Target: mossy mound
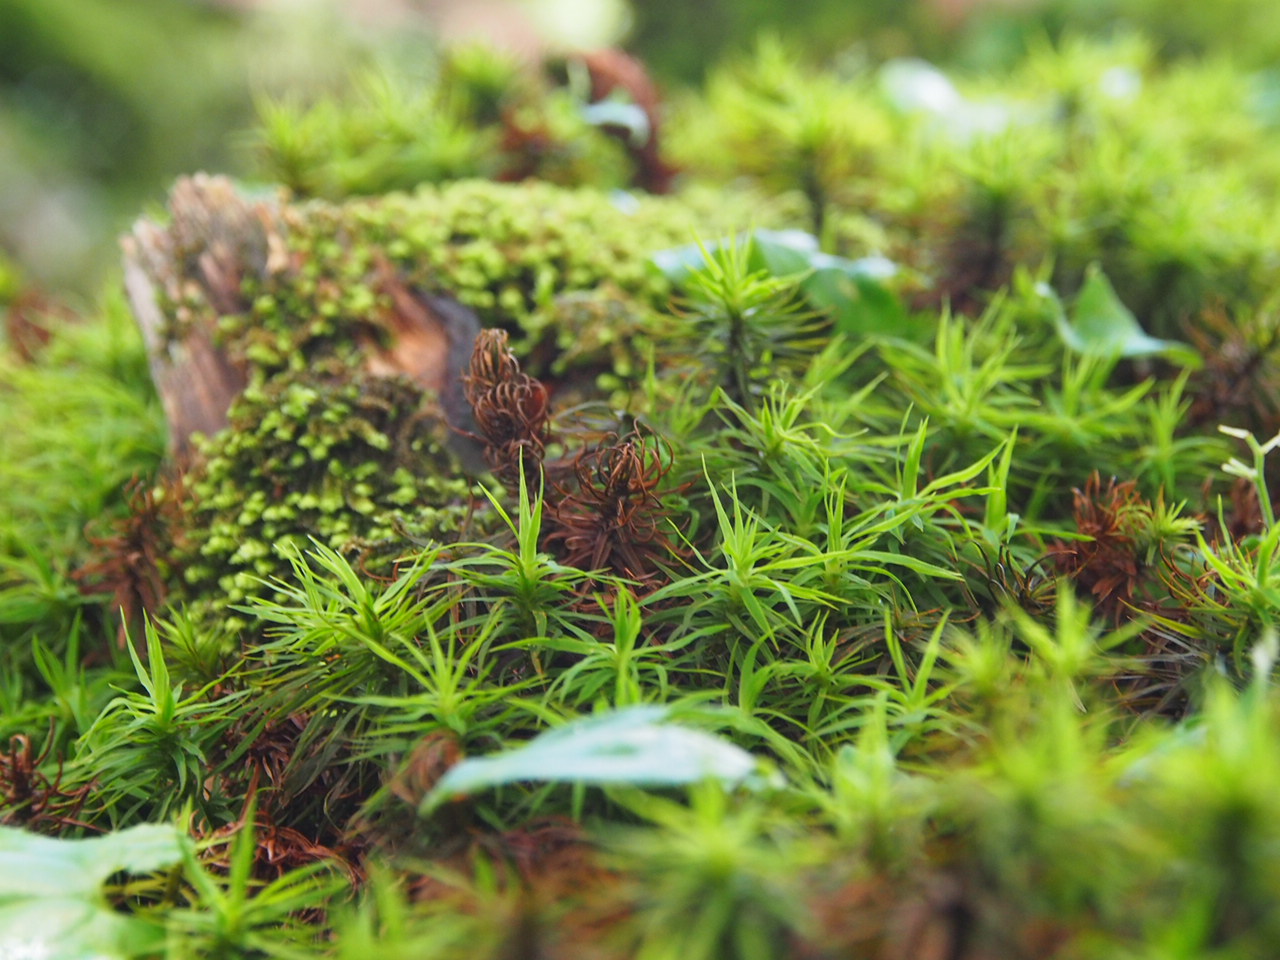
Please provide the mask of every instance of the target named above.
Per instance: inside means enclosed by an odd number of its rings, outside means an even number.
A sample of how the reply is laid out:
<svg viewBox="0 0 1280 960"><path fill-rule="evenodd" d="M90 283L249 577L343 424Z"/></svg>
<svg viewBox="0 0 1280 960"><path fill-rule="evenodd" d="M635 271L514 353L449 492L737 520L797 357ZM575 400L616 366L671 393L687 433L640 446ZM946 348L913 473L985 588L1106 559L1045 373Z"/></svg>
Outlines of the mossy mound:
<svg viewBox="0 0 1280 960"><path fill-rule="evenodd" d="M356 332L381 323L394 307L384 289L388 271L407 286L452 297L475 311L483 326L507 328L535 376L558 376L582 368L632 378L641 367L646 349L668 324L658 311L671 295L670 285L648 261L653 252L748 223L745 199L709 218L706 202L691 205L675 199L610 195L589 189L563 189L541 183L514 185L464 181L375 199L354 199L341 204L307 202L281 211L293 268L248 286L252 306L246 315L223 323L229 341L240 341L265 372L332 350ZM601 323L584 302L609 310L610 323Z"/></svg>
<svg viewBox="0 0 1280 960"><path fill-rule="evenodd" d="M357 373L339 376L283 374L260 386L252 386L232 405L229 427L201 445L202 461L187 483L192 505L176 564L183 572L184 596L216 600L219 609L262 592L262 581L285 575L289 568L282 552L292 544L306 549L308 538L349 555L372 553L381 568L404 547L405 538L456 539L474 513L475 483L458 472L456 462L446 449L446 429L421 389L405 379ZM481 532L486 524L472 524L471 533Z"/></svg>
<svg viewBox="0 0 1280 960"><path fill-rule="evenodd" d="M227 181L193 178L175 189L172 222L137 228L126 275L149 351L133 344L127 322L58 330L32 357L4 359L0 443L27 431L0 465L17 509L0 518L0 692L9 753L0 755L0 819L63 835L172 821L201 842L116 892L121 916L164 933L166 954L694 959L1267 957L1280 939L1280 642L1280 319L1280 270L1270 207L1280 148L1246 76L1219 62L1164 66L1137 44L1036 50L1019 70L985 80L918 73L936 108L905 103L879 69L808 70L775 44L718 80L674 132L687 169L721 204L467 181L372 199L255 200ZM87 512L110 515L121 474L156 466L160 426L140 365L148 351L169 408L212 424L172 497L144 499L112 537L94 537L99 580L85 599L65 571ZM782 198L743 217L739 180ZM797 198L808 204L810 231L742 228L793 226ZM465 439L480 444L492 477L467 463ZM152 527L168 523L174 549L161 557ZM475 427L458 427L458 385Z"/></svg>
<svg viewBox="0 0 1280 960"><path fill-rule="evenodd" d="M658 341L672 337L680 322L664 310L673 288L648 259L656 250L684 243L730 217L739 206L730 200L709 217L706 202L624 197L534 183L510 185L468 181L373 199L278 204L245 197L227 182L202 177L178 184L170 226L136 231L162 323L152 351L165 365L171 410L182 410L202 361L221 372L214 386L230 405L225 424L201 445L185 480L194 505L173 538L183 546L171 563L184 571L182 597L224 609L243 600L256 581L288 573L276 543L311 538L350 555L379 542L389 556L410 536L451 540L484 500L472 481L484 462L455 454L470 411L455 409L472 339L481 327L503 328L531 374L552 381L565 396L628 405Z"/></svg>

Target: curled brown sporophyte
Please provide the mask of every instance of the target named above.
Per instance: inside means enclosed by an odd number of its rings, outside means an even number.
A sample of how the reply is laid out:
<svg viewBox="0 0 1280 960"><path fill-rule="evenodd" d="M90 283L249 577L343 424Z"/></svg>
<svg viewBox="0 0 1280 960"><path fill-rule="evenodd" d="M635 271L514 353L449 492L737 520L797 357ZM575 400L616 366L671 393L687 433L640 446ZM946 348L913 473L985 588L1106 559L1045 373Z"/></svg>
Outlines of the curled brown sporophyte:
<svg viewBox="0 0 1280 960"><path fill-rule="evenodd" d="M671 451L667 445L653 434L638 429L622 437L612 434L577 458L574 467L576 490L558 486L559 499L553 513L555 528L545 537L548 544L557 543L562 547L564 563L588 570L605 570L642 583L651 582L662 574L658 561L673 554L665 528L668 514L657 492L671 468Z"/></svg>
<svg viewBox="0 0 1280 960"><path fill-rule="evenodd" d="M545 385L522 371L518 360L508 346L508 336L505 331L490 329L481 332L476 339L468 371L463 378L465 395L473 410L480 440L485 444L485 458L496 475L508 489L518 489L522 469L528 489L540 488L541 466L551 434L549 422L549 396Z"/></svg>

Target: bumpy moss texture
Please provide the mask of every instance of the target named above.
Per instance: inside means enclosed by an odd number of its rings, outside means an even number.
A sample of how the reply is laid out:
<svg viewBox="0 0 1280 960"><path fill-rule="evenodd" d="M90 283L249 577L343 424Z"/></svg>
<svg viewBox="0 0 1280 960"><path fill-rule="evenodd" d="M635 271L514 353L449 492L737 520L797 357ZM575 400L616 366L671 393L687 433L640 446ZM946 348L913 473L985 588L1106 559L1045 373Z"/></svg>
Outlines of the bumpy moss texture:
<svg viewBox="0 0 1280 960"><path fill-rule="evenodd" d="M1280 429L1276 113L1257 98L1259 79L1219 62L1162 63L1141 43L1041 49L1012 74L986 79L916 74L945 110L903 96L902 64L812 71L771 44L723 72L683 114L668 145L713 197L746 180L801 216L735 218L738 207L465 182L376 199L284 204L195 226L175 244L174 284L157 284L170 347L208 326L246 389L190 474L176 534L189 601L220 604L217 623L170 608L117 650L115 611L27 561L73 540L130 473L159 461L160 431L133 339L86 327L0 388L0 445L23 432L0 468L25 524L0 569L0 631L27 629L1 650L5 732L32 740L58 728L41 782L0 812L49 832L116 829L194 809L203 865L189 864L175 905L173 874L130 885L117 902L166 926L168 956L210 955L648 958L1266 958L1280 939L1280 714L1274 689L1280 607L1277 434ZM455 462L433 397L419 384L384 374L407 307L446 294L511 334L559 413L578 396L606 401L605 429L624 433L628 403L644 429L584 461L577 489L561 490L574 452L598 441L566 416L545 462L549 497L505 500L512 532ZM676 759L665 749L630 785L579 786L583 759L521 767L440 805L440 785L462 758L502 763L548 728L636 707L669 710L671 728L708 733L756 755L769 789L662 786ZM822 245L774 249L775 266L753 273L745 247L725 244L671 308L667 283L644 266L649 252L743 227L804 224ZM236 902L219 838L236 830L259 879L323 859L361 890L256 887ZM626 528L652 579L629 585L577 566L611 560L603 532ZM118 575L146 557L145 510L110 548ZM18 741L0 759L0 786L15 794L23 773ZM876 252L899 268L892 280L849 271ZM541 427L543 393L530 387L526 419ZM262 586L291 562L286 589ZM308 534L332 549L292 550ZM129 347L111 363L108 335ZM241 224L256 242L227 243Z"/></svg>
<svg viewBox="0 0 1280 960"><path fill-rule="evenodd" d="M557 382L565 397L605 399L626 407L656 341L669 334L674 319L661 310L671 295L670 284L648 261L654 251L686 242L727 219L726 207L711 213L705 203L603 194L533 183L515 186L465 181L382 198L259 207L264 229L252 242L238 242L244 277L234 292L186 281L168 285L180 294L162 299L170 340L212 328L217 347L241 371L249 387L231 406L228 428L203 441L197 463L185 480L190 507L177 537L176 566L184 571L181 595L190 601L211 600L220 609L243 601L259 580L283 575L288 568L276 544L310 538L353 555L393 554L406 537L447 540L486 532L494 517L472 505L486 502L448 446L449 433L434 393L406 377L370 371L370 358L396 345L398 310L407 291L450 297L473 311L481 326L505 328L531 373ZM242 227L187 231L175 259L194 273L206 252L235 246L224 234Z"/></svg>
<svg viewBox="0 0 1280 960"><path fill-rule="evenodd" d="M330 379L286 374L249 389L235 404L228 429L204 445L205 457L190 485L195 504L188 536L191 552L183 564L186 589L194 596L219 597L219 605L238 603L257 590L257 579L281 574L279 544L313 537L337 550L375 551L380 540L412 534L443 539L457 535L469 518L472 481L458 474L443 446L440 422L423 419L424 393L407 380L355 373Z"/></svg>
<svg viewBox="0 0 1280 960"><path fill-rule="evenodd" d="M451 296L476 312L483 326L503 326L516 335L516 349L531 357L537 376L585 368L631 376L662 321L655 308L664 303L671 289L647 261L650 253L725 225L723 216L708 224L701 210L670 199L611 197L593 190L565 190L544 184L504 185L478 181L463 182L335 205L315 201L283 210L290 254L297 268L250 289L254 306L241 322L230 321L229 336L242 339L265 372L350 340L353 330L377 324L391 304L379 291L379 280L389 269L408 286ZM596 323L583 301L606 301L623 307L607 329Z"/></svg>

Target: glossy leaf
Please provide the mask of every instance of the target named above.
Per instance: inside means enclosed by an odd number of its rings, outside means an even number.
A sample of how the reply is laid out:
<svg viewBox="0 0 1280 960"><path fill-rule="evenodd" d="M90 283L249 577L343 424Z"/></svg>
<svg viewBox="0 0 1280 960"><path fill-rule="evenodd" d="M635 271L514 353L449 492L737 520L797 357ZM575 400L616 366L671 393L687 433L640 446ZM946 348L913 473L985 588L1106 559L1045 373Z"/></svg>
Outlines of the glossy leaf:
<svg viewBox="0 0 1280 960"><path fill-rule="evenodd" d="M580 109L584 120L594 126L620 128L627 132L629 142L636 147L644 146L649 140L652 134L649 116L637 104L608 99L595 103L586 105Z"/></svg>
<svg viewBox="0 0 1280 960"><path fill-rule="evenodd" d="M1060 337L1068 347L1080 353L1125 358L1161 356L1185 366L1199 366L1201 361L1195 350L1187 344L1152 337L1145 333L1134 315L1117 296L1108 278L1094 265L1089 270L1085 281L1068 316L1055 292L1046 284L1038 284L1038 291L1048 304Z"/></svg>
<svg viewBox="0 0 1280 960"><path fill-rule="evenodd" d="M795 277L800 290L813 307L826 313L832 318L836 331L852 338L860 338L869 335L901 335L908 320L906 310L897 296L885 283L897 273L897 266L885 257L874 256L853 260L821 252L816 236L799 230L756 230L750 234L749 266L754 271L761 271L775 277ZM659 270L676 285L683 285L721 246L714 244L692 244L658 252L651 257Z"/></svg>
<svg viewBox="0 0 1280 960"><path fill-rule="evenodd" d="M153 923L115 911L103 895L102 884L116 872L147 873L178 863L182 855L183 836L172 826L145 824L105 836L73 840L54 839L12 828L0 828L0 957L45 957L63 960L108 960L154 951L163 932Z"/></svg>
<svg viewBox="0 0 1280 960"><path fill-rule="evenodd" d="M543 733L524 746L494 755L467 759L452 767L423 801L420 811L427 814L445 801L482 790L523 781L563 782L597 785L621 784L646 787L677 786L714 778L728 785L762 786L768 783L756 758L740 748L710 734L666 722L670 711L664 706L642 705L577 719Z"/></svg>

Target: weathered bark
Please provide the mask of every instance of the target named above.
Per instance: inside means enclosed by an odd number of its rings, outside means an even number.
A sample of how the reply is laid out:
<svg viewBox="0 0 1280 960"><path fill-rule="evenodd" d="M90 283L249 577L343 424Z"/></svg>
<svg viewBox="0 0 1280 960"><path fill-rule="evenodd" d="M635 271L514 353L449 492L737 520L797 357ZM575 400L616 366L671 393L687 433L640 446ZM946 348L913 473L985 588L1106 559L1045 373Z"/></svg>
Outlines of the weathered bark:
<svg viewBox="0 0 1280 960"><path fill-rule="evenodd" d="M165 226L141 219L123 240L126 293L145 340L152 376L168 417L171 450L180 460L188 454L192 433L213 434L226 425L227 408L245 387L246 375L215 342L217 316L241 310L240 284L247 268L267 269L266 226L255 214L270 215L265 203L252 207L243 201L226 179L198 175L178 181L170 196L171 223ZM196 298L204 300L212 310L191 309ZM283 267L278 256L272 266L276 269Z"/></svg>
<svg viewBox="0 0 1280 960"><path fill-rule="evenodd" d="M162 400L170 428L171 452L180 464L189 457L193 433L211 435L226 426L228 409L247 384L248 371L219 341L217 327L220 317L243 313L251 307L243 292L244 281L251 276L262 281L297 268L289 253L287 232L278 206L273 200L246 199L227 178L199 174L178 181L169 197L170 222L165 226L143 218L123 240L126 293L146 344L152 375ZM470 430L470 411L461 397L460 379L479 325L469 310L445 298L422 295L406 286L388 263L380 272L376 286L391 302L390 342L365 343L366 370L380 376L407 375L420 386L439 394L448 420L460 431Z"/></svg>

